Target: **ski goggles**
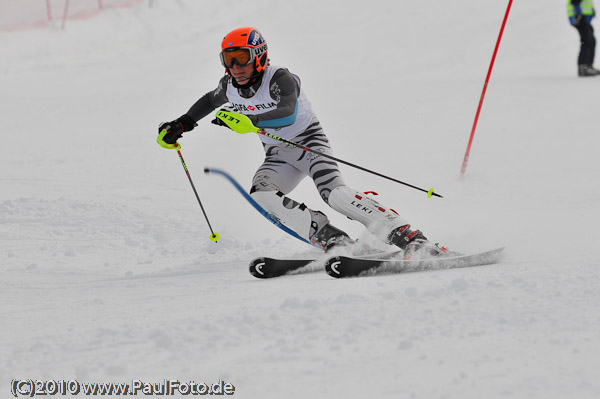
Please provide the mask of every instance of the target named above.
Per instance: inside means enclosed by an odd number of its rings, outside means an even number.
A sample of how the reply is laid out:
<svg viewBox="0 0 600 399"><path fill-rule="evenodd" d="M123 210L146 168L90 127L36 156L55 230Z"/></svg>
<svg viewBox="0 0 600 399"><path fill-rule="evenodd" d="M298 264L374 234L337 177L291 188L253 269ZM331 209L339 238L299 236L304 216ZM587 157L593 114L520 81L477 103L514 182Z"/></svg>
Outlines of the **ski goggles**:
<svg viewBox="0 0 600 399"><path fill-rule="evenodd" d="M240 66L245 66L251 64L255 58L254 53L251 48L239 47L235 47L237 48L226 49L221 52L220 55L222 65L226 68L232 68L234 63Z"/></svg>
<svg viewBox="0 0 600 399"><path fill-rule="evenodd" d="M220 53L221 62L224 67L228 69L232 67L234 63L240 66L244 66L249 65L254 62L257 57L260 57L267 53L267 47L266 42L264 42L256 48L246 47L238 47L228 48L224 50Z"/></svg>

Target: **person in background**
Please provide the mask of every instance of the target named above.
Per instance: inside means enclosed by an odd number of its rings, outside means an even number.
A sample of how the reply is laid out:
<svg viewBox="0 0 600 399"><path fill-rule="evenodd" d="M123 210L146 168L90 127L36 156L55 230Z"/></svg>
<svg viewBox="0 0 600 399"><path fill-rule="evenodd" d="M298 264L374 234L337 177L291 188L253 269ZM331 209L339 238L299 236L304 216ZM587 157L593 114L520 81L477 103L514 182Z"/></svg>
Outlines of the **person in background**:
<svg viewBox="0 0 600 399"><path fill-rule="evenodd" d="M578 31L580 36L581 44L578 60L578 76L583 77L600 75L600 71L593 67L596 42L591 21L595 15L595 12L592 0L567 0L567 12L570 22Z"/></svg>

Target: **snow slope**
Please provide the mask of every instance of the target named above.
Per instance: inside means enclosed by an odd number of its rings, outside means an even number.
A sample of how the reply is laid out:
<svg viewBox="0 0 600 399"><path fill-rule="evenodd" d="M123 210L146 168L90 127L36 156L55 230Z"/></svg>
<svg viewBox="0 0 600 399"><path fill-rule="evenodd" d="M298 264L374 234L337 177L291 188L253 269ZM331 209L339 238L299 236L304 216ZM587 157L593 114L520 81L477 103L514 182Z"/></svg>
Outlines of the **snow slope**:
<svg viewBox="0 0 600 399"><path fill-rule="evenodd" d="M0 34L5 62L0 65L0 111L4 141L0 149L0 392L7 398L12 378L119 382L177 380L213 383L221 379L235 385L235 398L568 398L599 398L600 258L596 249L600 194L600 171L597 108L600 103L600 80L575 77L578 35L567 23L563 3L552 8L540 0L514 3L482 110L465 179L458 176L481 90L507 3L460 0L417 7L394 1L351 2L343 1L280 2L273 0L204 2L180 0L106 11L91 19L68 22L65 32L56 27ZM221 177L202 174L205 166L227 169L245 188L263 157L257 137L235 135L206 121L182 139L182 151L212 224L222 238L216 245L208 239L210 234L175 152L162 150L155 142L157 124L180 116L201 95L215 87L223 71L218 61L219 42L227 31L242 25L258 25L267 39L272 63L287 66L298 75L340 158L444 194L441 200L345 166L345 179L356 189L377 191L381 202L396 209L431 239L463 252L505 245L508 253L501 264L477 268L335 280L320 272L260 281L247 274L247 262L257 256L313 256L317 253L265 221ZM290 196L327 213L335 224L357 237L370 240L362 226L330 211L306 180Z"/></svg>

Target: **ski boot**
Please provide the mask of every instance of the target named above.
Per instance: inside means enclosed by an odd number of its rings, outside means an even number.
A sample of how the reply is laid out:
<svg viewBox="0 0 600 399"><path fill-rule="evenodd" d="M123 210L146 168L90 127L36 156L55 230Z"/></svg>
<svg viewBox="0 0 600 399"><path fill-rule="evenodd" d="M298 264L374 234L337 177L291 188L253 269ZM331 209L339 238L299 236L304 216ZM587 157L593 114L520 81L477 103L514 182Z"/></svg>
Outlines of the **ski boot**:
<svg viewBox="0 0 600 399"><path fill-rule="evenodd" d="M595 69L592 65L589 65L583 64L578 66L578 76L581 77L595 76L600 75L600 70Z"/></svg>
<svg viewBox="0 0 600 399"><path fill-rule="evenodd" d="M322 249L326 252L330 251L334 247L344 246L349 245L354 243L355 241L350 238L345 232L328 223L310 237L310 240L313 245Z"/></svg>
<svg viewBox="0 0 600 399"><path fill-rule="evenodd" d="M408 245L404 251L404 255L403 259L407 260L415 258L427 258L444 256L459 255L459 253L449 251L446 247L442 246L438 243L433 244L427 240L415 239Z"/></svg>
<svg viewBox="0 0 600 399"><path fill-rule="evenodd" d="M451 255L450 251L446 248L437 244L433 244L427 240L420 230L410 230L410 225L408 224L398 228L391 233L388 241L392 244L397 246L404 251L404 259L406 260L417 257L422 258L444 256Z"/></svg>

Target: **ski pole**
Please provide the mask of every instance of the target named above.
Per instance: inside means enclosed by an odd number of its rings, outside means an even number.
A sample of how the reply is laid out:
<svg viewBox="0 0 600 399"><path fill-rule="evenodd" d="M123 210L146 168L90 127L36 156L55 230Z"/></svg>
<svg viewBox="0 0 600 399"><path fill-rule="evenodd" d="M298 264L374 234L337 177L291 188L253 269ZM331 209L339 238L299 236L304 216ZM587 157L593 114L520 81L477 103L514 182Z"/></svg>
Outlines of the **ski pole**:
<svg viewBox="0 0 600 399"><path fill-rule="evenodd" d="M360 166L324 153L314 150L295 142L289 141L254 126L248 117L244 115L221 110L216 113L217 118L221 120L230 128L237 133L242 134L253 132L279 141L294 147L299 148L307 152L310 152L355 168L404 185L420 191L427 193L429 198L433 196L443 198L443 196L434 192L434 188L427 190L407 183Z"/></svg>
<svg viewBox="0 0 600 399"><path fill-rule="evenodd" d="M210 240L216 243L219 239L219 235L213 231L210 223L204 208L198 194L193 182L190 174L183 158L180 149L180 145L176 149L181 161L183 167L186 173L195 195L200 206L206 221L211 232Z"/></svg>
<svg viewBox="0 0 600 399"><path fill-rule="evenodd" d="M302 149L305 151L317 154L326 158L328 158L341 163L355 168L375 175L404 185L423 192L427 193L429 198L433 196L442 198L444 197L434 192L434 189L427 190L396 179L371 170L363 167L335 157L309 148L300 144L293 142L287 140L272 134L260 129L258 129L257 133L282 142L289 145Z"/></svg>
<svg viewBox="0 0 600 399"><path fill-rule="evenodd" d="M500 43L510 10L512 4L512 0L509 1L497 40L490 64L485 81L480 98L474 121L471 132L466 151L464 157L461 169L461 177L464 177L466 170L467 165L474 136L481 109L493 67Z"/></svg>

